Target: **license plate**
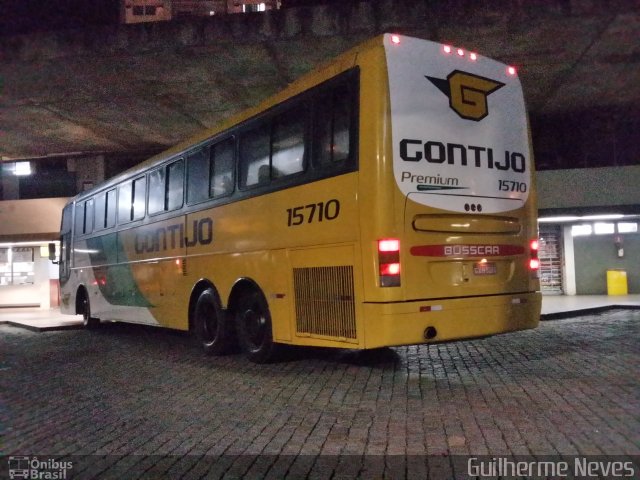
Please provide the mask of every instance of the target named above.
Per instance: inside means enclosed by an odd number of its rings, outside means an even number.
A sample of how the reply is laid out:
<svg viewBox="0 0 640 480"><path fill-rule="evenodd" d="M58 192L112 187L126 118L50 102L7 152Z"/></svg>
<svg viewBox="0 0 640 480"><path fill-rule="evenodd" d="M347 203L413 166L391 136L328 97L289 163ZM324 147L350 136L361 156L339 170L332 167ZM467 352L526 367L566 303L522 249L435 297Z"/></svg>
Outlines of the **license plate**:
<svg viewBox="0 0 640 480"><path fill-rule="evenodd" d="M497 265L494 263L483 263L479 264L475 264L473 270L475 275L493 275L497 274Z"/></svg>

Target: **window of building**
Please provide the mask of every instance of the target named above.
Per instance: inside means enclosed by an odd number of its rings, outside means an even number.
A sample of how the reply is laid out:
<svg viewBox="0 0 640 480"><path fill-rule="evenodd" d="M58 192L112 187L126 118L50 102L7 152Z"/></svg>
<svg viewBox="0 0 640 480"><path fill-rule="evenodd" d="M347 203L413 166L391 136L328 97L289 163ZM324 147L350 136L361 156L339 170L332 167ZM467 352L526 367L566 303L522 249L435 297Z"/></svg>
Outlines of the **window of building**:
<svg viewBox="0 0 640 480"><path fill-rule="evenodd" d="M9 248L0 248L0 286L34 284L34 247L11 247Z"/></svg>
<svg viewBox="0 0 640 480"><path fill-rule="evenodd" d="M613 234L615 231L615 224L613 223L597 222L594 225L594 233L597 235L609 234Z"/></svg>
<svg viewBox="0 0 640 480"><path fill-rule="evenodd" d="M242 12L245 13L262 12L266 11L266 4L264 3L259 3L257 4L243 4L242 7Z"/></svg>
<svg viewBox="0 0 640 480"><path fill-rule="evenodd" d="M618 233L637 233L638 231L638 224L635 222L618 222L617 225Z"/></svg>
<svg viewBox="0 0 640 480"><path fill-rule="evenodd" d="M581 225L573 225L571 231L571 233L573 237L580 236L587 236L592 234L593 229L591 224L585 224Z"/></svg>

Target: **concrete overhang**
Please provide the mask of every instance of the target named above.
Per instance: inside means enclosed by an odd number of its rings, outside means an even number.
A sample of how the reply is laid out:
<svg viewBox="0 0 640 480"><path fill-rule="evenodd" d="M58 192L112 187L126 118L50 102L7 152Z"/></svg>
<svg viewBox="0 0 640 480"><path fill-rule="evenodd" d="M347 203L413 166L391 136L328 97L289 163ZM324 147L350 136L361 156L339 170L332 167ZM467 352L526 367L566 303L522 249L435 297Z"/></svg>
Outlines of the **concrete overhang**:
<svg viewBox="0 0 640 480"><path fill-rule="evenodd" d="M349 2L247 15L235 15L151 24L128 25L3 38L0 44L0 77L3 81L0 102L1 160L63 154L67 152L121 152L158 151L179 142L235 112L259 102L323 61L380 32L394 31L464 47L516 66L524 86L527 102L533 118L605 107L640 113L640 3L626 1L598 2L571 0L540 2Z"/></svg>

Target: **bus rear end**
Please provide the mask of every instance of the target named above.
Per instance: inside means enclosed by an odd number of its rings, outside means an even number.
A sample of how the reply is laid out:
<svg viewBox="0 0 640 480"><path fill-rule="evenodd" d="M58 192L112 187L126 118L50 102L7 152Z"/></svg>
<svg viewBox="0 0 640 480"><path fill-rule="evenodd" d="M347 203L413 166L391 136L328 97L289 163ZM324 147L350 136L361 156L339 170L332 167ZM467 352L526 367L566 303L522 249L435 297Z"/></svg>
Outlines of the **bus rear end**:
<svg viewBox="0 0 640 480"><path fill-rule="evenodd" d="M515 69L477 54L449 46L403 36L384 35L389 95L387 129L388 180L385 184L395 191L393 207L386 209L388 232L378 231L373 252L377 276L377 292L365 301L366 348L388 345L402 345L476 337L535 327L539 320L541 298L539 294L535 181L527 118L521 85Z"/></svg>

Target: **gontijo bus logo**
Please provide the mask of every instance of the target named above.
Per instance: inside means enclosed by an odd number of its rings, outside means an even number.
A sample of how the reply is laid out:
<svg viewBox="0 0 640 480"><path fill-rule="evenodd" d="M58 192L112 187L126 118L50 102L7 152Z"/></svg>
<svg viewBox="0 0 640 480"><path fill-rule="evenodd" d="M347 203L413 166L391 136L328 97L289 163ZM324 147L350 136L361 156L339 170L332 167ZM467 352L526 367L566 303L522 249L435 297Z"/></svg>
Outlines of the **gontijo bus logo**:
<svg viewBox="0 0 640 480"><path fill-rule="evenodd" d="M449 98L450 107L461 117L469 120L480 121L488 115L487 96L504 86L505 84L491 79L465 72L455 70L444 79L427 76L424 76Z"/></svg>

